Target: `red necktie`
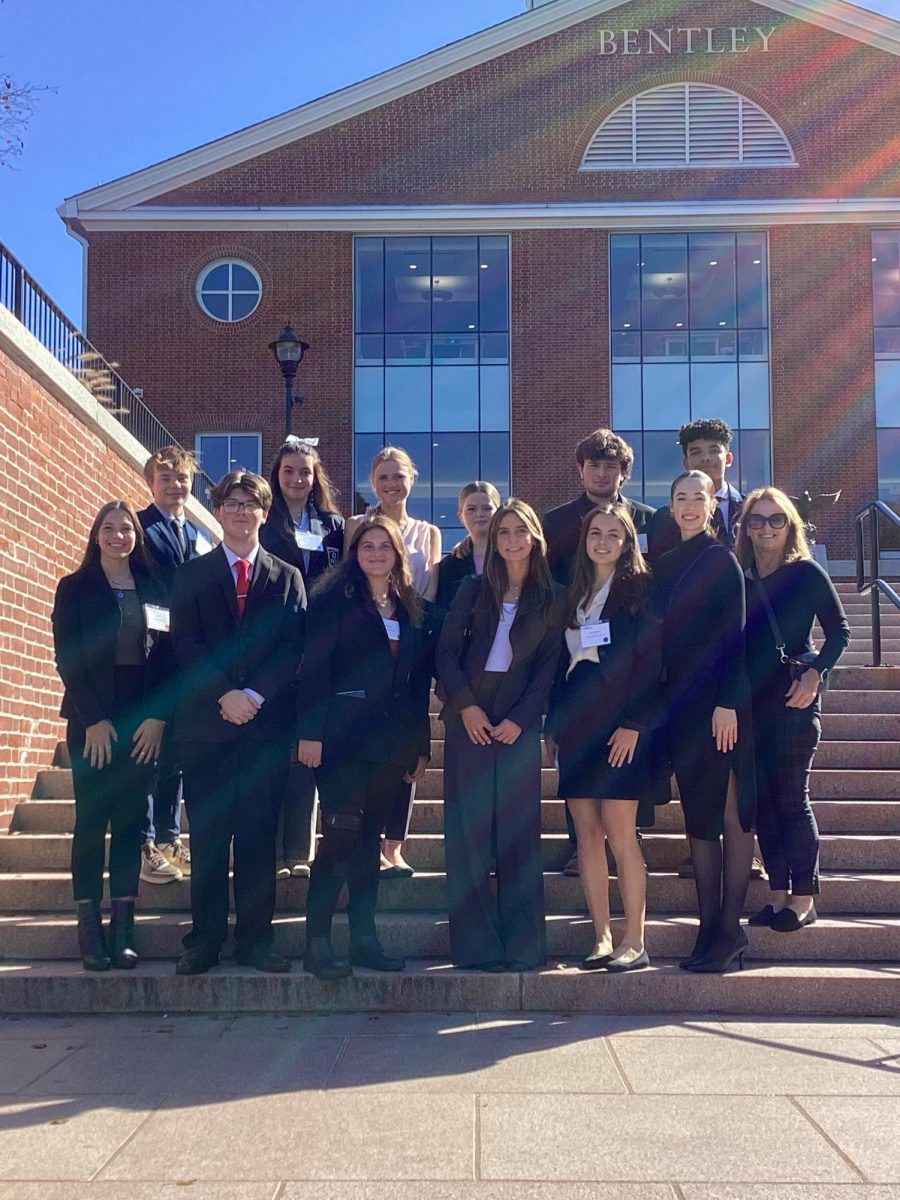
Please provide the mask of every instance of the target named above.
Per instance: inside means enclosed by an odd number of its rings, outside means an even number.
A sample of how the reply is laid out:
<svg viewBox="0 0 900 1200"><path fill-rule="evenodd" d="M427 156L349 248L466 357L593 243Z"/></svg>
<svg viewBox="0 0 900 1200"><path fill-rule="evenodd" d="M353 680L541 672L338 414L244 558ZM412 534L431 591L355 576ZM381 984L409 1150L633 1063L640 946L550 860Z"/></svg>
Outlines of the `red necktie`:
<svg viewBox="0 0 900 1200"><path fill-rule="evenodd" d="M234 565L236 572L237 603L239 618L243 618L250 586L250 577L251 563L245 559L237 559Z"/></svg>

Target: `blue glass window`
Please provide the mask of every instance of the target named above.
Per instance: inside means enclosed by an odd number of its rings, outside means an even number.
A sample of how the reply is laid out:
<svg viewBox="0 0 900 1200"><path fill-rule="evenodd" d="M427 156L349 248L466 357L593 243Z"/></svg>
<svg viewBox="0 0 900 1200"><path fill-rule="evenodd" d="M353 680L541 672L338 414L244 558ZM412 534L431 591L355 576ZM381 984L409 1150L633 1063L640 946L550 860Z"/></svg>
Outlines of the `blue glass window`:
<svg viewBox="0 0 900 1200"><path fill-rule="evenodd" d="M259 305L262 295L262 283L259 275L250 265L236 260L220 260L209 264L202 270L197 280L195 292L197 301L204 312L215 320L227 323L239 321L250 315Z"/></svg>
<svg viewBox="0 0 900 1200"><path fill-rule="evenodd" d="M202 470L215 484L229 472L240 469L255 473L260 473L261 451L261 435L256 433L206 433L196 435L195 447Z"/></svg>
<svg viewBox="0 0 900 1200"><path fill-rule="evenodd" d="M439 523L452 537L447 548L458 538L457 494L461 486L475 477L491 480L505 496L510 487L509 252L507 237L451 236L355 239L354 415L355 447L355 512L373 500L368 477L371 458L387 442L405 447L417 465L419 478L409 504L410 513Z"/></svg>
<svg viewBox="0 0 900 1200"><path fill-rule="evenodd" d="M721 417L735 430L735 465L729 474L738 487L753 487L771 480L767 241L764 232L744 231L611 235L610 240L610 309L612 422L633 447L636 458L628 493L656 505L668 502L668 486L683 464L676 433L681 425L703 417Z"/></svg>
<svg viewBox="0 0 900 1200"><path fill-rule="evenodd" d="M875 393L879 487L879 498L897 506L900 502L900 229L872 231L872 272L874 321Z"/></svg>

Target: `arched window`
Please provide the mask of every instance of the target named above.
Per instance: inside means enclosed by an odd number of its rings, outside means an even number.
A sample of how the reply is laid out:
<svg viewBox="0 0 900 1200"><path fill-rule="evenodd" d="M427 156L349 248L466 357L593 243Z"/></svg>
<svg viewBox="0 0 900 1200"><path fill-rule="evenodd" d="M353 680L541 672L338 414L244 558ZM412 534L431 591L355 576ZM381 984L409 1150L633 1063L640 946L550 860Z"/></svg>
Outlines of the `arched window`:
<svg viewBox="0 0 900 1200"><path fill-rule="evenodd" d="M650 89L626 101L605 120L591 139L582 161L582 170L665 168L796 166L796 159L785 133L763 109L739 93L720 87L695 83L678 83Z"/></svg>

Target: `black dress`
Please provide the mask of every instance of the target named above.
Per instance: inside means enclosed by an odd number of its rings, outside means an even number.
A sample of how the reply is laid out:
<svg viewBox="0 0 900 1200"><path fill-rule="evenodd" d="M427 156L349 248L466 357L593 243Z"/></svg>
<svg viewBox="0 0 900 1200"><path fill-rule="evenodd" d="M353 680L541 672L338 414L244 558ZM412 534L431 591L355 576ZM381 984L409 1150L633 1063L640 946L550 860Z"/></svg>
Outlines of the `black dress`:
<svg viewBox="0 0 900 1200"><path fill-rule="evenodd" d="M745 595L743 574L734 555L709 534L697 534L661 557L656 567L657 605L663 624L663 663L668 744L689 836L715 841L722 833L730 771L737 778L740 822L746 832L754 828L756 787L750 695L744 660ZM738 740L734 750L725 753L718 751L710 727L716 706L737 710Z"/></svg>
<svg viewBox="0 0 900 1200"><path fill-rule="evenodd" d="M567 676L570 660L569 648L564 644L544 730L559 744L559 796L564 799L584 797L639 800L637 824L644 827L654 824L654 805L668 800L667 790L657 796L655 786L653 731L659 717L659 683L661 660L661 624L624 593L624 588L613 585L600 617L610 622L611 644L598 650L599 663L582 659ZM616 768L609 764L609 739L619 726L640 732L633 761Z"/></svg>

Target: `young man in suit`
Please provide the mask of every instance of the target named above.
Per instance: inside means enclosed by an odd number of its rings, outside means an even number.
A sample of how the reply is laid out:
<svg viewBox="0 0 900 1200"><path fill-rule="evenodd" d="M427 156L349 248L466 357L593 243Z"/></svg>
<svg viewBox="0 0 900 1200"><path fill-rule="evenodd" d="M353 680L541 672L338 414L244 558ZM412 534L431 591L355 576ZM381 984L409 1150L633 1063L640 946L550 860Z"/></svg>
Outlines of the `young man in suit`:
<svg viewBox="0 0 900 1200"><path fill-rule="evenodd" d="M743 495L725 479L727 469L733 464L734 456L730 449L734 433L725 421L717 418L703 418L682 426L679 432L679 442L682 449L684 470L701 470L713 480L717 503L713 518L713 531L718 540L730 549L734 547L738 525L743 505ZM656 511L649 532L649 557L654 562L681 542L681 535L667 505ZM679 865L678 873L681 878L694 878L693 859L688 855ZM763 863L755 855L752 862L752 878L764 877Z"/></svg>
<svg viewBox="0 0 900 1200"><path fill-rule="evenodd" d="M582 440L576 448L576 460L584 491L577 499L547 512L542 522L547 543L548 563L556 581L568 588L583 521L586 515L599 504L617 502L627 506L635 525L641 550L647 551L647 529L656 511L651 507L623 496L620 491L630 477L634 462L634 451L623 439L607 428L599 428ZM578 876L577 842L575 828L567 806L566 819L570 842L564 873L570 876Z"/></svg>
<svg viewBox="0 0 900 1200"><path fill-rule="evenodd" d="M154 502L137 514L144 533L144 545L167 592L171 593L176 571L183 563L213 549L208 534L187 519L185 506L198 465L192 453L178 446L168 445L156 451L146 462L143 472ZM180 835L181 769L175 753L171 727L166 727L143 835L140 879L149 884L167 884L191 875L191 856Z"/></svg>
<svg viewBox="0 0 900 1200"><path fill-rule="evenodd" d="M180 675L173 725L184 773L193 862L191 886L192 927L175 970L179 975L201 974L217 964L227 933L229 902L229 857L233 850L233 884L236 914L235 959L265 972L288 972L290 963L272 951L272 922L275 905L275 848L278 813L286 782L295 720L294 680L302 655L306 596L300 572L267 552L259 543L259 531L267 518L273 497L268 483L258 475L235 470L223 478L212 493L214 513L223 528L223 543L208 555L186 563L177 573L171 603L172 636Z"/></svg>
<svg viewBox="0 0 900 1200"><path fill-rule="evenodd" d="M726 481L725 473L735 460L730 448L734 432L722 419L697 419L682 427L679 436L685 470L701 470L711 477L716 490L717 507L713 519L713 527L717 538L731 550L734 546L736 530L743 504L743 498L740 492ZM656 511L649 529L649 557L655 561L680 543L680 533L667 505Z"/></svg>
<svg viewBox="0 0 900 1200"><path fill-rule="evenodd" d="M621 490L630 477L634 462L634 451L624 440L609 429L599 428L582 440L575 451L579 474L584 490L577 499L548 511L542 521L548 549L548 560L553 577L564 586L568 586L582 524L586 514L599 504L617 502L625 505L632 516L642 550L646 550L646 531L655 509L622 495Z"/></svg>

